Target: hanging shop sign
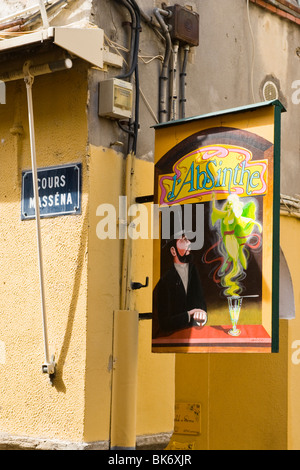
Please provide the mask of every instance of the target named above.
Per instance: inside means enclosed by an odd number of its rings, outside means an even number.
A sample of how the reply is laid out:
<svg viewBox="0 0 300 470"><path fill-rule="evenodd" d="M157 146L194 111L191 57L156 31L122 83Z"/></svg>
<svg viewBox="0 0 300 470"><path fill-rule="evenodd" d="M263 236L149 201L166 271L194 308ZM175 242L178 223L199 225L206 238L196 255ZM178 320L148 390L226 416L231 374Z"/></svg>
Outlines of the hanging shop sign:
<svg viewBox="0 0 300 470"><path fill-rule="evenodd" d="M280 201L280 139L281 113L284 109L278 100L203 116L155 125L155 201L159 214L159 238L154 241L154 274L152 344L152 352L258 352L263 353L278 352L279 308L279 223Z"/></svg>
<svg viewBox="0 0 300 470"><path fill-rule="evenodd" d="M39 199L40 217L47 217L76 214L81 214L81 163L71 164L37 169ZM32 219L35 217L35 203L33 191L33 184L32 171L22 171L22 189L21 212L21 220Z"/></svg>

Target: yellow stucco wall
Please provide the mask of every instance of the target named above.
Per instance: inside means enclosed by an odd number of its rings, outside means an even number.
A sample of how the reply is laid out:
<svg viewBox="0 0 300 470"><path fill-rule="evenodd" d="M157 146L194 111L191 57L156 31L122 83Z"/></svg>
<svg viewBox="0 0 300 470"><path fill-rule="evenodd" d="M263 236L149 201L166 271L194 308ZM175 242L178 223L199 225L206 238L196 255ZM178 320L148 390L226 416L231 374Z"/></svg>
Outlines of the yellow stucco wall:
<svg viewBox="0 0 300 470"><path fill-rule="evenodd" d="M113 311L119 308L119 302L122 243L118 240L99 240L96 231L98 221L97 206L103 203L114 204L118 209L118 198L124 191L124 156L109 148L88 146L87 111L87 70L85 65L77 62L72 70L34 78L33 99L36 134L37 166L42 167L78 162L82 164L82 215L47 218L41 220L49 343L50 354L55 354L56 374L51 384L47 374L42 374L44 359L43 335L38 272L36 229L35 220L21 221L21 178L22 170L31 168L29 134L25 83L21 80L7 84L7 105L0 105L0 233L1 239L0 294L0 434L65 440L78 442L109 441L110 422L112 333L113 335ZM151 353L151 321L147 320L139 323L139 349L137 434L152 434L171 430L173 421L174 372L174 357L154 358ZM133 246L133 280L144 281L145 274L151 278L149 287L132 298L136 308L143 312L151 312L152 250L151 240L136 240ZM137 170L134 183L138 195L153 194L153 163L140 161L136 165ZM162 390L161 381L167 385Z"/></svg>
<svg viewBox="0 0 300 470"><path fill-rule="evenodd" d="M111 370L113 319L113 312L119 309L120 277L122 261L122 251L123 241L118 240L118 226L116 239L109 238L102 240L97 235L97 225L107 214L97 215L97 208L103 204L111 204L115 210L117 220L119 216L119 196L124 194L124 179L125 161L122 155L109 148L90 146L89 179L90 202L89 207L89 242L87 347L85 432L84 437L86 441L104 440L109 438ZM137 435L146 435L171 431L173 426L174 398L174 355L163 355L159 357L151 352L151 320L143 320L139 322L138 343L137 402L137 414L136 431ZM131 280L144 283L147 276L149 277L149 287L131 292L131 308L141 313L152 312L152 238L145 239L139 238L131 242ZM151 195L153 191L153 163L136 159L132 186L133 197ZM148 222L142 218L151 233L151 204L143 204L143 214L147 214ZM160 387L164 382L164 390ZM138 211L136 217L141 216Z"/></svg>
<svg viewBox="0 0 300 470"><path fill-rule="evenodd" d="M0 293L0 433L88 442L109 439L113 311L119 308L119 277L121 266L121 244L119 240L98 240L96 229L99 218L96 211L100 203L117 204L124 185L124 160L121 154L106 148L89 146L86 114L87 92L86 68L79 64L72 71L60 72L54 88L52 75L35 78L33 93L36 130L37 162L39 167L82 162L82 215L45 218L41 221L45 269L46 296L50 353L55 355L57 372L52 384L41 370L44 356L38 273L35 224L33 220L21 221L21 171L31 167L25 84L21 81L7 83L7 105L0 105L0 156L1 160L0 183ZM294 283L297 319L280 322L280 353L271 356L249 355L176 355L176 401L201 401L201 435L196 437L174 436L173 440L194 442L198 449L246 448L300 448L298 389L300 385L297 345L300 340L299 307L299 251L296 246L299 235L299 220L281 216L281 244L289 264ZM139 321L139 347L137 393L137 435L167 432L173 429L174 381L175 355L151 354L151 321ZM132 280L142 282L149 274L150 286L134 294L132 307L141 312L151 312L152 262L152 241L138 239L132 245ZM153 194L153 163L137 159L134 180L136 196ZM23 125L23 134L19 138L15 130Z"/></svg>
<svg viewBox="0 0 300 470"><path fill-rule="evenodd" d="M300 281L300 273L299 269L300 263L299 237L300 233L300 219L288 216L281 216L281 245L288 264L293 283L296 314L296 318L288 321L288 380L287 384L288 390L288 449L293 450L300 450L300 405L299 400L300 378L300 291L299 287Z"/></svg>
<svg viewBox="0 0 300 470"><path fill-rule="evenodd" d="M87 127L84 120L86 99L86 82L82 79L85 73L80 67L77 71L60 72L59 81L53 81L53 75L36 77L33 87L34 115L36 128L37 167L57 165L73 162L81 162L83 175L82 198L82 215L50 218L41 220L49 343L50 354L55 354L57 373L52 386L49 382L48 375L41 372L44 356L42 321L39 286L35 220L21 221L21 170L31 168L25 83L21 80L7 84L7 104L0 107L1 160L0 183L0 215L1 253L0 272L1 284L0 307L0 339L5 350L5 360L0 365L0 391L1 399L0 432L9 434L63 439L82 440L83 431L87 293L87 178L86 151ZM25 133L19 138L13 134L13 128L22 126ZM69 79L73 79L73 86L69 86Z"/></svg>
<svg viewBox="0 0 300 470"><path fill-rule="evenodd" d="M287 353L285 344L287 339L287 324L281 321L281 353L274 355L245 354L185 355L176 355L176 402L201 403L201 434L197 436L173 435L173 441L194 443L195 449L206 450L228 450L285 449L287 440Z"/></svg>
<svg viewBox="0 0 300 470"><path fill-rule="evenodd" d="M280 320L279 354L265 355L253 354L180 355L176 355L176 403L201 403L201 433L197 436L174 434L170 443L193 444L195 449L203 449L280 450L298 450L300 446L300 408L299 404L300 370L300 329L299 314L300 310L299 283L299 256L298 241L300 233L300 221L296 218L282 216L281 221L281 245L288 263L293 282L296 312L296 320Z"/></svg>
<svg viewBox="0 0 300 470"><path fill-rule="evenodd" d="M89 212L88 285L87 345L86 356L87 363L86 376L86 394L84 434L84 441L109 440L111 382L111 366L110 362L112 351L113 311L119 308L119 295L120 287L119 283L121 246L118 239L111 239L101 240L96 236L97 224L101 218L97 216L97 209L100 204L111 204L118 208L118 198L122 188L123 159L121 155L110 149L91 146L89 162L89 189L90 197Z"/></svg>
<svg viewBox="0 0 300 470"><path fill-rule="evenodd" d="M151 352L152 334L152 321L143 319L139 324L139 352L138 375L137 414L137 434L141 435L167 432L171 432L173 428L175 385L175 354L155 354ZM132 255L133 259L132 272L132 280L144 283L146 276L149 276L149 287L135 291L132 307L142 313L152 312L152 287L153 241L151 237L151 204L144 204L143 210L147 209L148 219L148 239L138 239L133 242ZM154 163L137 159L135 167L134 190L137 196L145 196L153 194L154 168Z"/></svg>

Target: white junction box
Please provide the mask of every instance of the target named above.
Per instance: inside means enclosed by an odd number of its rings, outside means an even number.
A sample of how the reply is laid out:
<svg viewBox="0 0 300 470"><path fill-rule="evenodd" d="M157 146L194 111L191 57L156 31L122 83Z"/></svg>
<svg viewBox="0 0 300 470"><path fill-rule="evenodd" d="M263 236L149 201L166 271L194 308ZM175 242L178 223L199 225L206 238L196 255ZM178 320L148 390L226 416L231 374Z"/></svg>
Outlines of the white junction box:
<svg viewBox="0 0 300 470"><path fill-rule="evenodd" d="M130 118L132 117L133 89L132 83L126 81L114 78L113 78L99 82L99 116L111 118L115 119Z"/></svg>

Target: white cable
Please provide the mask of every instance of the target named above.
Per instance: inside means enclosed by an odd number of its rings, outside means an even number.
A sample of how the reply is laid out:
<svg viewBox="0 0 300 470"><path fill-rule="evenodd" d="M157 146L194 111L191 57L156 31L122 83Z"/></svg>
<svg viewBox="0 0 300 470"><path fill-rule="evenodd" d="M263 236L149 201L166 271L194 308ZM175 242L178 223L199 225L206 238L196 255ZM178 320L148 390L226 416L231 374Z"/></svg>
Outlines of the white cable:
<svg viewBox="0 0 300 470"><path fill-rule="evenodd" d="M163 62L164 59L162 55L150 56L152 55L138 55L139 59L141 59L143 63L147 65L148 64L154 60L157 59ZM147 58L148 60L145 59Z"/></svg>
<svg viewBox="0 0 300 470"><path fill-rule="evenodd" d="M44 2L43 0L39 0L39 6L41 14L43 25L44 29L48 29L49 27L49 23L47 13Z"/></svg>
<svg viewBox="0 0 300 470"><path fill-rule="evenodd" d="M109 39L107 35L105 33L104 36L109 46L111 46L123 59L126 65L128 64L120 52L119 49L126 52L130 51L123 46ZM146 106L156 123L159 123L154 111L151 106L144 93L140 86L139 90ZM146 64L150 63L152 60L157 59L161 60L162 56L158 55L156 56L139 56L140 59ZM143 57L151 57L150 61L145 61Z"/></svg>
<svg viewBox="0 0 300 470"><path fill-rule="evenodd" d="M249 0L247 0L247 12L248 22L252 40L252 54L251 73L251 89L253 102L255 103L254 84L254 71L255 51L255 43L253 31L251 23L250 16Z"/></svg>
<svg viewBox="0 0 300 470"><path fill-rule="evenodd" d="M113 41L104 33L105 40L106 40L109 46L113 48L116 52L118 54L125 60L119 51L122 51L128 53L129 49L121 45L114 41ZM141 55L139 54L138 56L141 61L146 65L150 63L154 60L157 59L163 62L164 59L162 55L154 55L156 56L150 55Z"/></svg>

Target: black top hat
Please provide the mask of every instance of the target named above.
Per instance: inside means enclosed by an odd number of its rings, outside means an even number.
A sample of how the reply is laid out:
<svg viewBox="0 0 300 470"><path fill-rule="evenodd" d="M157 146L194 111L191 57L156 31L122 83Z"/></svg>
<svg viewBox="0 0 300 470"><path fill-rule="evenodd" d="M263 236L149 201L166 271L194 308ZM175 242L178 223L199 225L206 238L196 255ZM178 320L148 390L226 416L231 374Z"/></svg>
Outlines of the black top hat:
<svg viewBox="0 0 300 470"><path fill-rule="evenodd" d="M188 239L191 240L195 238L195 233L191 232L193 231L188 231L182 230L180 231L179 231L170 236L170 238L166 239L162 238L163 241L164 239L164 243L162 244L162 248L171 247L172 245L176 243L176 241L184 236Z"/></svg>

